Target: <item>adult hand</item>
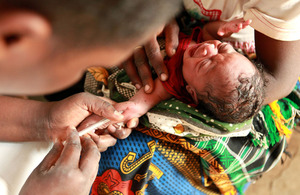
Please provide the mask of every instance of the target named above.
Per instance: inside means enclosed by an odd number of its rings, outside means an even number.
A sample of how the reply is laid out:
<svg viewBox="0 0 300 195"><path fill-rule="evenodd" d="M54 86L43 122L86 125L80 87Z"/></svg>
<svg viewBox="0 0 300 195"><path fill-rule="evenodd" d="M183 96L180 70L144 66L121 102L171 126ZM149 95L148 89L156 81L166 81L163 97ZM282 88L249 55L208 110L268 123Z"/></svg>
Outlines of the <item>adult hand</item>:
<svg viewBox="0 0 300 195"><path fill-rule="evenodd" d="M25 195L46 194L62 194L66 195L71 194L85 195L89 193L90 189L98 171L98 163L100 159L100 154L95 143L88 137L81 138L81 143L77 132L72 130L66 141L64 147L60 142L55 143L53 147L36 169L31 174L25 183L20 193Z"/></svg>
<svg viewBox="0 0 300 195"><path fill-rule="evenodd" d="M157 35L155 35L143 46L138 46L135 50L133 54L127 61L122 64L122 66L125 70L133 83L139 90L142 86L146 86L144 88L146 93L151 93L154 87L154 83L152 78L151 71L149 63L151 64L161 80L163 81L167 80L168 76L168 71L163 61L163 58L160 52L160 47L157 40ZM176 20L172 20L170 23L165 26L161 34L164 35L166 41L165 46L167 55L170 57L174 55L178 46L179 39L178 41L179 28Z"/></svg>
<svg viewBox="0 0 300 195"><path fill-rule="evenodd" d="M47 124L41 129L46 129L46 135L48 139L54 140L58 139L63 141L68 133L68 129L73 129L77 127L79 131L88 126L98 121L103 118L108 118L114 123L122 121L123 115L116 111L112 105L113 101L87 93L79 93L63 100L58 102L49 102L45 114L44 118L46 119L43 124ZM92 134L92 137L99 147L99 151L104 151L108 147L113 146L116 142L116 138L122 139L126 137L130 134L131 130L129 128L135 127L138 123L135 118L127 123L127 127L115 132L111 131L106 131L101 133L100 137L96 138L96 134ZM103 127L104 130L107 127Z"/></svg>
<svg viewBox="0 0 300 195"><path fill-rule="evenodd" d="M124 126L123 122L119 123L115 123L112 121L103 125L103 126L98 127L95 132L91 132L86 135L91 137L97 145L100 152L106 151L108 147L110 147L116 144L118 138L119 139L124 139L128 137L132 131L132 127L133 128L137 127L139 120L137 117L129 119L126 118L128 117L124 117L122 121L123 121L127 124ZM87 127L96 123L104 118L99 116L95 114L93 114L87 118L81 123L77 129L79 131L80 131ZM110 100L106 100L114 106L116 105L116 103ZM118 109L120 110L118 111L124 111L122 110Z"/></svg>

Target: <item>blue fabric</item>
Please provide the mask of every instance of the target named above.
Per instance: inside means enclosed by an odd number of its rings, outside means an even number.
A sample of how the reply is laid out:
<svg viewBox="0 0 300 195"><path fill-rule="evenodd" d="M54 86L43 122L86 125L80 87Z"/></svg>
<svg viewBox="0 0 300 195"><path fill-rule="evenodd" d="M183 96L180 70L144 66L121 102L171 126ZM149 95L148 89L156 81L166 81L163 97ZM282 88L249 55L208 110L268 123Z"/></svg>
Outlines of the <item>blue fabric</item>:
<svg viewBox="0 0 300 195"><path fill-rule="evenodd" d="M146 144L154 141L156 146L159 141L158 139L149 136L144 134L137 131L133 131L131 135L127 139L123 140L118 140L117 144L101 154L101 159L99 165L99 169L97 177L101 176L104 172L108 170L113 169L119 172L122 181L132 181L132 185L130 190L135 194L138 191L145 188L144 194L175 194L179 195L194 194L198 194L200 195L205 194L197 189L185 178L183 174L179 172L177 168L174 167L164 155L155 148L155 152L151 158L147 159L142 156L150 153L149 146ZM120 168L121 162L126 156L130 151L136 154L134 161L131 165L135 162L145 159L140 165L135 167L129 174L123 174ZM154 177L152 180L151 176L152 172L149 167L152 163L155 166L162 172L162 176L160 178ZM144 179L138 181L134 178L137 174L142 175L148 174ZM126 192L122 192L123 194L127 194ZM94 189L98 186L93 186ZM109 190L114 191L113 188Z"/></svg>

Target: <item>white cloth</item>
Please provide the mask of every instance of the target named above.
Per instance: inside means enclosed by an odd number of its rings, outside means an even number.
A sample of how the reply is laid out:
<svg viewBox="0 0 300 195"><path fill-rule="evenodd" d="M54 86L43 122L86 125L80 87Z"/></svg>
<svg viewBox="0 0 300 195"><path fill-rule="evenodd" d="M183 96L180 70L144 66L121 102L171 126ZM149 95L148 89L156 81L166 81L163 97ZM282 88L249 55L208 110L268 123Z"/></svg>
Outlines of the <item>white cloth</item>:
<svg viewBox="0 0 300 195"><path fill-rule="evenodd" d="M8 187L6 181L4 179L0 178L0 194L3 195L8 195Z"/></svg>
<svg viewBox="0 0 300 195"><path fill-rule="evenodd" d="M44 142L37 142L15 143L10 143L0 142L0 178L2 181L0 179L0 194L18 195L21 189L26 180L32 172L38 165L51 148L51 144Z"/></svg>
<svg viewBox="0 0 300 195"><path fill-rule="evenodd" d="M225 0L183 0L185 8L191 15L197 19L212 20L220 20L229 21L233 19L242 18L246 20L251 19L252 23L249 25L256 30L270 37L278 40L287 41L300 40L300 1L298 0Z"/></svg>

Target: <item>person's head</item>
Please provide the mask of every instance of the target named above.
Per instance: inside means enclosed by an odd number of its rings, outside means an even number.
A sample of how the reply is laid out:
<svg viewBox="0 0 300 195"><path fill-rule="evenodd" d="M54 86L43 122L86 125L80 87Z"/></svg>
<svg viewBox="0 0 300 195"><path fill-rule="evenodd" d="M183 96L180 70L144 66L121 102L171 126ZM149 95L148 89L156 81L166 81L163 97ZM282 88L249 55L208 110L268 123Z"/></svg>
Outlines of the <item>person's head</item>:
<svg viewBox="0 0 300 195"><path fill-rule="evenodd" d="M170 19L179 11L181 0L77 0L0 0L0 94L34 94L49 93L66 87L79 79L87 67L97 65L108 67L119 64L128 57L136 46L144 43L150 36L154 34Z"/></svg>
<svg viewBox="0 0 300 195"><path fill-rule="evenodd" d="M241 122L250 118L259 111L262 105L264 97L264 80L262 74L254 64L243 55L235 51L231 45L216 40L212 40L190 46L184 53L183 64L183 74L184 78L187 83L186 89L192 97L195 103L200 105L199 107L206 110L212 116L221 121L234 123Z"/></svg>

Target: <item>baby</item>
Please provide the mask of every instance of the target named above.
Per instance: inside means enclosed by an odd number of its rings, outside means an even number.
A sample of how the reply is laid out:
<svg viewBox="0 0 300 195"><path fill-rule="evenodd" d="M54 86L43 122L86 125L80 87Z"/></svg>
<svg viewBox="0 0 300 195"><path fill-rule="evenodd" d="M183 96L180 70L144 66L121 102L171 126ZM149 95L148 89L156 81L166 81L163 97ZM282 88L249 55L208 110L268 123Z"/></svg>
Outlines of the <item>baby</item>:
<svg viewBox="0 0 300 195"><path fill-rule="evenodd" d="M175 55L166 61L169 72L169 77L167 81L163 82L158 79L155 80L155 86L154 91L150 94L146 94L143 89L138 91L129 101L116 104L116 109L124 111L123 115L128 119L141 116L161 101L174 97L183 102L199 109L217 119L224 122L237 123L249 119L260 110L263 100L263 89L264 83L262 75L255 65L243 55L239 53L229 44L221 42L217 40L210 40L199 43L204 36L200 28L195 28L191 36L181 34L179 38L180 40L178 48ZM224 35L224 26L226 26L226 34L228 34L228 29L241 29L245 21L240 20L225 24L222 24L218 30L218 34Z"/></svg>

